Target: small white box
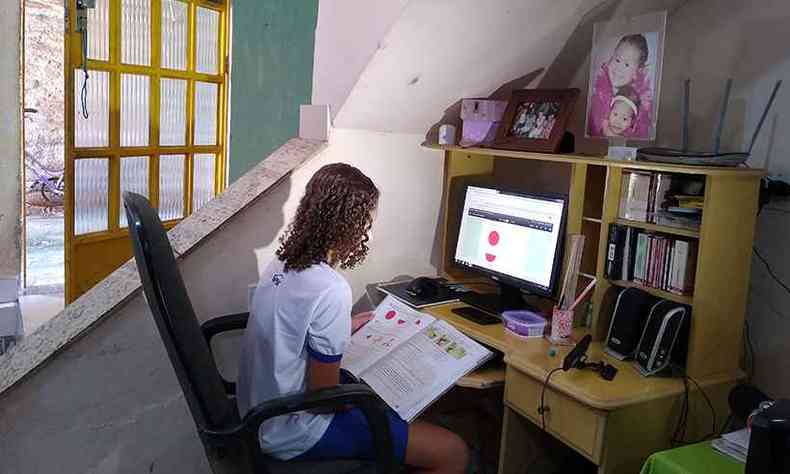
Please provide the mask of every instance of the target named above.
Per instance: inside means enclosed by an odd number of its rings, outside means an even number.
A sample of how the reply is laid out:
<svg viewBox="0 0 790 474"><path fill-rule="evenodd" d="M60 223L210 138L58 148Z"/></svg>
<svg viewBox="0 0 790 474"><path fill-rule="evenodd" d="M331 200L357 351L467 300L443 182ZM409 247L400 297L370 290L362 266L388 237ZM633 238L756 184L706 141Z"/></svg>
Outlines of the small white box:
<svg viewBox="0 0 790 474"><path fill-rule="evenodd" d="M329 141L330 130L331 126L330 110L328 105L300 105L299 134L299 138L312 140L325 141Z"/></svg>
<svg viewBox="0 0 790 474"><path fill-rule="evenodd" d="M18 300L19 290L19 283L18 278L0 278L0 303L14 302Z"/></svg>
<svg viewBox="0 0 790 474"><path fill-rule="evenodd" d="M18 303L14 302L10 302L6 303L0 303L0 337L5 336L21 336L23 333L23 329L21 313Z"/></svg>
<svg viewBox="0 0 790 474"><path fill-rule="evenodd" d="M609 146L608 151L607 158L615 160L626 161L632 161L636 160L637 154L637 147L619 146Z"/></svg>

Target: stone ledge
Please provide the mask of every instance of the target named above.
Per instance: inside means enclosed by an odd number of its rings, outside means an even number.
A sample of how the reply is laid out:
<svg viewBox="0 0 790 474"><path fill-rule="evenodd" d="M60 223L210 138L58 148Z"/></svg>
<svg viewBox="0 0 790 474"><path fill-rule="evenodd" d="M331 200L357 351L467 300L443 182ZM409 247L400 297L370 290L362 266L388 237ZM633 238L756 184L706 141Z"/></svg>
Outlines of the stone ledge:
<svg viewBox="0 0 790 474"><path fill-rule="evenodd" d="M7 353L0 357L0 395L14 385L107 316L116 308L122 305L142 288L134 261L130 260L68 306L61 312L30 335L25 337ZM251 204L302 164L321 153L327 147L327 143L296 138L290 140L195 213L189 216L172 229L168 234L177 259L181 258L199 245L206 238L218 230L226 221Z"/></svg>

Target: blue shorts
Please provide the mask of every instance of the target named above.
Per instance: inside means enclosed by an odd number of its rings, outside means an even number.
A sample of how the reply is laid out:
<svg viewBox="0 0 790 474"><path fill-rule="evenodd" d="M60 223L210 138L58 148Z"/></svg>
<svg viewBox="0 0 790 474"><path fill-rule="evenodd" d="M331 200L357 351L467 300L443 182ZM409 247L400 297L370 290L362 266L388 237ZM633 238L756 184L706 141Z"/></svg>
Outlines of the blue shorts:
<svg viewBox="0 0 790 474"><path fill-rule="evenodd" d="M335 413L333 419L321 439L311 448L294 459L299 460L348 459L359 459L374 460L376 455L371 431L368 426L367 420L359 407L348 411ZM397 461L402 464L404 463L408 438L408 423L401 418L392 409L387 409L391 432Z"/></svg>

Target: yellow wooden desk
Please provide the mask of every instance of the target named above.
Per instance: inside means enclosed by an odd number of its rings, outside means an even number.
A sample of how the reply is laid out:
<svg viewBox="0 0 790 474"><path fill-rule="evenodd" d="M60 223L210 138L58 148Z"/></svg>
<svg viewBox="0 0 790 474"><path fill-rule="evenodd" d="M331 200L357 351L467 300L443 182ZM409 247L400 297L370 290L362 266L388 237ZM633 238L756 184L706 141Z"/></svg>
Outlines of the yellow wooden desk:
<svg viewBox="0 0 790 474"><path fill-rule="evenodd" d="M545 405L549 410L545 417L547 432L598 465L600 474L635 474L650 454L667 448L676 423L685 387L680 379L642 377L630 362L621 362L603 353L600 342L593 342L588 353L590 361L604 360L619 368L614 381L606 382L595 372L575 370L554 373L545 394ZM545 339L525 340L509 335L501 324L482 326L451 313L452 309L464 305L460 302L432 307L426 310L431 315L449 322L473 339L505 353L506 370L504 395L505 413L499 469L500 473L523 473L531 453L526 448L528 432L540 429L542 421L538 410L543 383L549 371L559 366L571 347L556 345L557 355L549 357L550 343ZM716 409L719 427L727 414L726 396L739 374L725 375L698 380L712 400ZM689 438L703 435L711 429L711 412L700 395L692 391L688 433ZM587 330L576 329L577 341Z"/></svg>

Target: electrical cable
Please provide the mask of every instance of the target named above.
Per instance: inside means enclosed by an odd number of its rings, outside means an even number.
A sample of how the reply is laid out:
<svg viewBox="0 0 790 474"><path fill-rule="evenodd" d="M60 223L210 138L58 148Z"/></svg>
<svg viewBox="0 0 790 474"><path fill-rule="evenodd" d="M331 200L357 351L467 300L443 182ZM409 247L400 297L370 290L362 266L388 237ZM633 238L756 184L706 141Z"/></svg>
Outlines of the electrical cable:
<svg viewBox="0 0 790 474"><path fill-rule="evenodd" d="M748 358L745 362L748 367L747 380L750 381L753 379L755 371L755 355L753 343L751 337L751 329L750 324L748 320L744 320L744 332L745 352L748 356Z"/></svg>
<svg viewBox="0 0 790 474"><path fill-rule="evenodd" d="M754 245L753 247L753 251L760 261L765 265L766 269L771 277L790 295L790 287L777 276L766 259L762 255Z"/></svg>
<svg viewBox="0 0 790 474"><path fill-rule="evenodd" d="M717 416L715 408L710 398L698 382L693 378L686 374L681 375L684 385L684 394L680 412L676 426L670 441L673 447L690 444L695 444L709 439L717 434L716 425ZM689 381L691 381L701 393L707 404L712 417L710 433L698 440L690 441L685 441L688 425L688 420L690 405L690 392Z"/></svg>
<svg viewBox="0 0 790 474"><path fill-rule="evenodd" d="M684 395L681 409L676 426L671 439L671 444L673 448L684 443L684 441L687 424L689 401L689 389L687 377L681 376L684 384Z"/></svg>
<svg viewBox="0 0 790 474"><path fill-rule="evenodd" d="M719 437L723 435L728 429L733 421L734 417L732 413L730 413L719 431L718 435Z"/></svg>
<svg viewBox="0 0 790 474"><path fill-rule="evenodd" d="M82 37L83 75L84 73L83 84L81 90L81 107L82 117L87 120L89 117L89 113L87 107L87 85L89 77L87 64L88 60L88 49L87 45L88 39L87 24L82 29L81 33Z"/></svg>
<svg viewBox="0 0 790 474"><path fill-rule="evenodd" d="M716 427L716 417L717 417L715 409L710 399L705 391L695 379L688 375L685 376L694 383L703 396L711 412L712 420L712 426L710 434L707 435L701 439L696 441L692 444L704 441L716 435L717 432Z"/></svg>
<svg viewBox="0 0 790 474"><path fill-rule="evenodd" d="M563 370L562 367L557 367L559 368L552 369L547 375L542 388L540 402L539 411L541 415L542 423L542 427L543 431L546 431L546 426L545 413L547 410L545 406L545 395L546 389L553 374L558 371Z"/></svg>

